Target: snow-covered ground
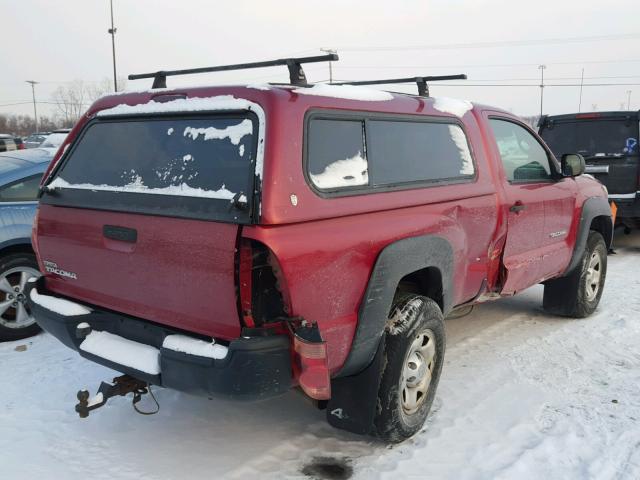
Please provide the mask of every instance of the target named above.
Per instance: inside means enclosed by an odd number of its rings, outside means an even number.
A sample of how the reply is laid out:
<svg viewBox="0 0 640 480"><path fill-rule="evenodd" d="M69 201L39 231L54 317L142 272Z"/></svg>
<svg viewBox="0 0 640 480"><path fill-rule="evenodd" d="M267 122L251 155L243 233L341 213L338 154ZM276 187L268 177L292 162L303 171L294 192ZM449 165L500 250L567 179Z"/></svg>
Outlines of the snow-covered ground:
<svg viewBox="0 0 640 480"><path fill-rule="evenodd" d="M245 404L199 398L167 390L155 390L161 407L159 414L145 417L132 411L129 398L116 398L86 419L79 419L73 410L76 390L87 387L93 393L101 380L110 380L116 373L86 361L45 333L30 340L0 344L0 479L146 479L295 478L347 478L351 470L352 478L521 479L636 479L640 477L640 234L620 238L617 255L610 256L606 290L597 314L583 321L549 317L541 311L542 287L536 287L516 297L477 307L468 317L446 321L448 340L446 363L434 407L425 429L413 439L393 447L333 429L324 422L324 415L296 392L263 403ZM319 476L318 470L334 474Z"/></svg>

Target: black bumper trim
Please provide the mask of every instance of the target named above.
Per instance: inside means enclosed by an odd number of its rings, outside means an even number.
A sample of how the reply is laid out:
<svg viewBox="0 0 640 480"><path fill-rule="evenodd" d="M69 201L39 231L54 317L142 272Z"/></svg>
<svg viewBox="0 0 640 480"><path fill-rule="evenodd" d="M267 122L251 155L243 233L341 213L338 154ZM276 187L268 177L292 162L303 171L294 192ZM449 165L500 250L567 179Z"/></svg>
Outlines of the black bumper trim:
<svg viewBox="0 0 640 480"><path fill-rule="evenodd" d="M44 276L37 281L29 284L26 291L29 308L40 326L67 346L79 352L83 357L146 382L198 395L231 397L240 400L260 400L285 393L292 387L292 376L290 342L288 335L270 335L238 338L229 343L226 358L214 359L171 350L161 347L166 335L180 334L198 338L183 331L178 331L143 320L90 306L92 313L75 316L65 316L47 309L31 300L30 292L34 288L41 294L64 298L47 291L44 282ZM92 330L108 332L133 341L155 347L160 351L161 374L152 375L89 353L79 348L84 339L77 335L77 325L88 322Z"/></svg>

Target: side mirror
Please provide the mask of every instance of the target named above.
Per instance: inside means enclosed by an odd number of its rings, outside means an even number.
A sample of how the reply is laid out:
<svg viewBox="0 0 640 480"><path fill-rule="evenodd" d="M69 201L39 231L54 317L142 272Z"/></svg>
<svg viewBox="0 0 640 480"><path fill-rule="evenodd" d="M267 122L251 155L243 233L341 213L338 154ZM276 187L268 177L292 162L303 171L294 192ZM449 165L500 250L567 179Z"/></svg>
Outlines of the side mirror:
<svg viewBox="0 0 640 480"><path fill-rule="evenodd" d="M561 158L561 164L562 174L566 177L575 177L581 175L585 172L585 161L582 155L578 154L563 154Z"/></svg>

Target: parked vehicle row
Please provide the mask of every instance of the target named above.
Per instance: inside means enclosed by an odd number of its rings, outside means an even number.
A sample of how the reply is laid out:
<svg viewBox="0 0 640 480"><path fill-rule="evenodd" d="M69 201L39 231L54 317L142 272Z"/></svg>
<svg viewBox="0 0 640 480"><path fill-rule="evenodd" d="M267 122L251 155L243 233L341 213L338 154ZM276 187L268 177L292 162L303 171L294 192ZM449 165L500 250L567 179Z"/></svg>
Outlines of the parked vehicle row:
<svg viewBox="0 0 640 480"><path fill-rule="evenodd" d="M5 134L0 134L0 152L3 152L16 150L20 150L25 148L23 140L19 137L14 136Z"/></svg>
<svg viewBox="0 0 640 480"><path fill-rule="evenodd" d="M333 426L395 442L410 437L422 427L433 402L445 355L444 318L456 309L510 295L544 282L544 309L558 315L585 317L595 310L602 294L613 231L612 216L604 186L584 173L584 157L559 148L557 158L538 135L517 117L501 109L451 99L393 93L354 86L306 85L299 58L290 60L292 85L164 89L102 97L73 129L44 175L33 233L34 246L43 276L26 284L26 306L43 328L86 358L129 375L119 387L143 389L152 384L197 394L261 400L299 386L309 397L327 403L327 418ZM110 394L102 388L97 398L81 391L77 411L85 416L106 402ZM154 86L164 86L167 72L155 74Z"/></svg>
<svg viewBox="0 0 640 480"><path fill-rule="evenodd" d="M51 132L35 132L26 137L25 142L25 148L35 148L40 146L40 145Z"/></svg>

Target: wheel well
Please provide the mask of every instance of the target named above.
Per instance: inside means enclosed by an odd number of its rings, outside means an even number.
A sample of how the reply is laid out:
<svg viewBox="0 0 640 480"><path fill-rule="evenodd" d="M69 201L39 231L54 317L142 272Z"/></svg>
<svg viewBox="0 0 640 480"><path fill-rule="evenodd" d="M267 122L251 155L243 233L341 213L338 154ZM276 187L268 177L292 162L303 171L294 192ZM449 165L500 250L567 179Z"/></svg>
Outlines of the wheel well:
<svg viewBox="0 0 640 480"><path fill-rule="evenodd" d="M443 290L442 275L439 269L435 267L427 267L405 275L400 281L396 290L396 296L400 293L413 293L425 296L435 301L439 306L442 311L444 307L443 300Z"/></svg>
<svg viewBox="0 0 640 480"><path fill-rule="evenodd" d="M33 254L35 253L31 245L32 244L24 244L16 244L10 245L0 249L0 255L3 256L16 253L28 253Z"/></svg>
<svg viewBox="0 0 640 480"><path fill-rule="evenodd" d="M598 231L603 237L608 249L611 245L613 233L613 228L611 218L607 216L598 216L593 219L590 226L590 230Z"/></svg>

